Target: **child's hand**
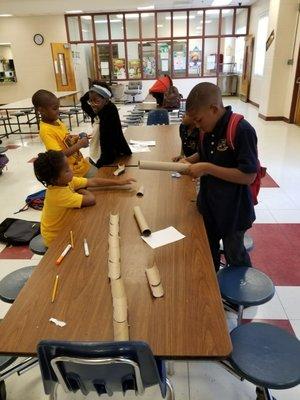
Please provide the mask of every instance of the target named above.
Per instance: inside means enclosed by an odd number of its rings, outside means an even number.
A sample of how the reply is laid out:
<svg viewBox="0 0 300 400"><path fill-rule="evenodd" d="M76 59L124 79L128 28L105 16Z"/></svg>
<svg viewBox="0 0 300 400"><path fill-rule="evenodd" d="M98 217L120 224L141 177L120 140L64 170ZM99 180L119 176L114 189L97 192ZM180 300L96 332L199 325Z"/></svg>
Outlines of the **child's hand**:
<svg viewBox="0 0 300 400"><path fill-rule="evenodd" d="M207 174L207 163L201 162L203 163L200 163L190 164L189 168L185 171L181 172L182 174L191 176L193 178L197 178Z"/></svg>
<svg viewBox="0 0 300 400"><path fill-rule="evenodd" d="M183 157L179 155L180 156L173 157L172 160L174 162L179 162L179 160Z"/></svg>
<svg viewBox="0 0 300 400"><path fill-rule="evenodd" d="M79 148L85 148L89 146L89 140L87 136L84 137L78 140L78 144Z"/></svg>
<svg viewBox="0 0 300 400"><path fill-rule="evenodd" d="M123 178L117 181L117 184L120 185L126 185L130 184L137 181L135 180L137 179L131 178L133 177L129 177L127 178Z"/></svg>
<svg viewBox="0 0 300 400"><path fill-rule="evenodd" d="M186 164L191 164L189 161L188 162L186 158L180 158L178 161L178 162Z"/></svg>

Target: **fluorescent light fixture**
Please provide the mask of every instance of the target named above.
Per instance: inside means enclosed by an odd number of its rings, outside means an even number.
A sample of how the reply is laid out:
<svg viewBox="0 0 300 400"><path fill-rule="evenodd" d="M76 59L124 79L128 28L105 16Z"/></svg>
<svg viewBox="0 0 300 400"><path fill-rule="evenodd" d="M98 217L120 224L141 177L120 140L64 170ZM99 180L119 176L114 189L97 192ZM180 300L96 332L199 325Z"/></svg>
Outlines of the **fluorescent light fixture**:
<svg viewBox="0 0 300 400"><path fill-rule="evenodd" d="M160 24L159 25L158 23L157 28L161 28L165 25Z"/></svg>
<svg viewBox="0 0 300 400"><path fill-rule="evenodd" d="M185 15L181 15L183 16L173 16L173 20L186 20L187 18L187 16ZM171 20L171 18L172 17L168 16L164 18L167 20ZM190 14L189 19L195 19L195 16L192 15L192 17Z"/></svg>
<svg viewBox="0 0 300 400"><path fill-rule="evenodd" d="M156 7L154 5L150 5L148 6L142 6L136 8L139 10L152 10Z"/></svg>
<svg viewBox="0 0 300 400"><path fill-rule="evenodd" d="M0 17L11 17L14 15L10 14L0 14Z"/></svg>
<svg viewBox="0 0 300 400"><path fill-rule="evenodd" d="M83 11L81 10L68 10L64 12L67 14L72 14L83 13Z"/></svg>
<svg viewBox="0 0 300 400"><path fill-rule="evenodd" d="M213 0L212 4L210 5L213 7L223 6L227 6L233 1L231 0Z"/></svg>
<svg viewBox="0 0 300 400"><path fill-rule="evenodd" d="M88 31L89 30L82 29L82 33L83 32L87 33Z"/></svg>
<svg viewBox="0 0 300 400"><path fill-rule="evenodd" d="M90 16L81 16L82 19L86 20L90 20L93 18Z"/></svg>

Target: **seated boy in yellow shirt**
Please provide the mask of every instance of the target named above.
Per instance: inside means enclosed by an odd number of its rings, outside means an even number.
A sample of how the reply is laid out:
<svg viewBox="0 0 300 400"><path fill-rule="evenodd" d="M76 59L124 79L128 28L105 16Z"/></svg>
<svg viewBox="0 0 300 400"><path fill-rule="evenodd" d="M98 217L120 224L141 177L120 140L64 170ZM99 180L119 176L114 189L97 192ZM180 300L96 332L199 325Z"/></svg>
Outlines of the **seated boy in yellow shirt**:
<svg viewBox="0 0 300 400"><path fill-rule="evenodd" d="M34 170L36 177L43 185L47 187L43 210L41 220L41 233L46 246L49 247L50 243L55 239L64 224L64 218L69 208L78 208L95 205L95 199L94 194L84 188L90 187L116 185L123 185L130 184L136 180L132 178L115 179L95 178L90 179L79 177L73 177L73 172L68 162L67 158L62 151L50 150L44 153L40 153L34 163Z"/></svg>
<svg viewBox="0 0 300 400"><path fill-rule="evenodd" d="M67 128L59 119L59 99L51 92L42 89L37 91L32 97L32 102L35 108L41 115L40 129L39 133L40 137L46 148L46 150L62 150L68 159L69 164L75 176L83 177L81 176L91 177L96 173L97 169L93 166L85 159L80 151L80 149L89 145L89 141L87 137L80 138L76 135L70 135Z"/></svg>

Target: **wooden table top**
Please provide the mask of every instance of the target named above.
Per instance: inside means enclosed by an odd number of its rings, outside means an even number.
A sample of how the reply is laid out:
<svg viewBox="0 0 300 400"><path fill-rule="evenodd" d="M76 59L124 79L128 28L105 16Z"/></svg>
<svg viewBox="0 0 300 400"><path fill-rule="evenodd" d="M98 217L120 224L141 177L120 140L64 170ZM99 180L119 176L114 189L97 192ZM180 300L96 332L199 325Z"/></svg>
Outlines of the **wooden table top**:
<svg viewBox="0 0 300 400"><path fill-rule="evenodd" d="M129 157L122 157L113 164L116 165L119 163L123 163L127 166L138 166L138 161L141 160L164 161L171 161L173 157L178 156L181 151L181 142L179 134L179 124L174 124L170 125L150 126L131 126L126 129L124 135L129 145L130 139L137 140L156 140L156 145L150 148L150 152L134 153Z"/></svg>
<svg viewBox="0 0 300 400"><path fill-rule="evenodd" d="M150 111L156 109L157 109L157 103L155 102L144 102L142 103L137 103L137 109L144 111Z"/></svg>
<svg viewBox="0 0 300 400"><path fill-rule="evenodd" d="M145 197L138 198L135 191L117 190L104 190L94 191L97 198L97 206L76 210L70 210L66 218L64 228L47 252L0 325L0 353L23 355L35 355L38 341L45 339L92 341L113 341L112 302L109 281L107 277L108 237L109 212L120 212L121 268L128 300L130 332L130 339L147 341L156 356L172 358L225 358L231 351L231 344L202 218L196 209L195 201L195 188L189 177L172 178L169 172L151 171L128 168L126 174L138 178L137 186L143 184L145 188ZM187 237L182 240L153 250L142 240L133 215L134 205L140 205L152 232L172 225ZM159 269L165 292L164 298L155 299L151 296L145 273L146 266L151 265L154 257ZM69 242L69 232L72 228L75 238L75 245L59 267L55 267L55 261ZM56 301L51 304L51 297L54 280L58 272L60 276ZM48 321L52 317L65 321L67 326L60 328ZM100 169L99 176L112 177L113 167ZM84 257L83 238L88 241L91 257Z"/></svg>

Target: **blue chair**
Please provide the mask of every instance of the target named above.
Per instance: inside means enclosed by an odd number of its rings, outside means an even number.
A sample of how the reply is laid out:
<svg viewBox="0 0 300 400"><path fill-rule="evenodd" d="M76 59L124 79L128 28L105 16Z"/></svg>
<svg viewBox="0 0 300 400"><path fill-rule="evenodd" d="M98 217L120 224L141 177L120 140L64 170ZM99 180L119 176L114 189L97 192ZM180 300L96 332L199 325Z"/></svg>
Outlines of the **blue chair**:
<svg viewBox="0 0 300 400"><path fill-rule="evenodd" d="M169 125L169 118L168 111L164 109L157 109L149 111L147 121L147 125Z"/></svg>
<svg viewBox="0 0 300 400"><path fill-rule="evenodd" d="M172 386L166 376L164 361L154 357L152 351L146 343L125 341L115 342L73 342L44 340L39 343L37 350L45 393L54 396L59 383L66 392L77 392L79 389L84 396L95 391L98 395L105 394L112 396L114 392L121 392L125 394L127 390L134 390L136 395L142 395L147 387L159 385L162 397L166 397L168 387L170 394L170 399L174 400L174 394Z"/></svg>
<svg viewBox="0 0 300 400"><path fill-rule="evenodd" d="M15 300L22 289L32 274L36 266L29 266L14 271L4 277L0 282L0 299L4 302L12 304Z"/></svg>
<svg viewBox="0 0 300 400"><path fill-rule="evenodd" d="M47 249L47 248L41 235L42 234L40 234L36 236L30 241L29 246L30 250L35 254L39 255L43 255L46 253Z"/></svg>
<svg viewBox="0 0 300 400"><path fill-rule="evenodd" d="M229 364L222 362L229 371L251 382L257 386L257 400L269 400L274 399L271 395L269 389L283 390L297 386L300 382L300 343L298 339L284 330L275 326L264 323L247 323L236 328L230 333L233 347L233 350L229 358Z"/></svg>
<svg viewBox="0 0 300 400"><path fill-rule="evenodd" d="M238 324L241 324L243 316L243 311L245 307L255 306L263 304L271 300L275 293L275 288L271 279L261 271L255 268L245 267L241 266L235 267L225 267L218 272L217 276L220 290L224 305L225 308L238 313ZM233 307L236 306L237 310Z"/></svg>

